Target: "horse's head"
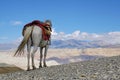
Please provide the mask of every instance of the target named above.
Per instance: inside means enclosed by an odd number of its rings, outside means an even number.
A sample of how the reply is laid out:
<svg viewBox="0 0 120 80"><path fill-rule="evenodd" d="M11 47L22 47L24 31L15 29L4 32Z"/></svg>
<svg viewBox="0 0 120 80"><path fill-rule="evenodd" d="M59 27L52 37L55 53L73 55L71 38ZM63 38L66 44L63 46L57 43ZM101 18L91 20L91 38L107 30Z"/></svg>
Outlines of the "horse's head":
<svg viewBox="0 0 120 80"><path fill-rule="evenodd" d="M51 27L52 29L52 22L50 20L46 20L45 23L46 24L48 25L46 27L50 28L51 32L52 31Z"/></svg>
<svg viewBox="0 0 120 80"><path fill-rule="evenodd" d="M51 20L45 20L45 23L49 25L51 27L52 27L52 23Z"/></svg>

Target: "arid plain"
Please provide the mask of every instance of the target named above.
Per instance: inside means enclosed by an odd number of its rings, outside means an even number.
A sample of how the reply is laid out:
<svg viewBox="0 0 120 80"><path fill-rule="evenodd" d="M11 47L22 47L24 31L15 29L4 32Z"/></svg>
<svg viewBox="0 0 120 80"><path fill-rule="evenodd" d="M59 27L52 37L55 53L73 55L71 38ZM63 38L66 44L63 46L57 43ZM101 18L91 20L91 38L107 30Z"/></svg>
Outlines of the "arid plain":
<svg viewBox="0 0 120 80"><path fill-rule="evenodd" d="M69 49L65 48L67 49L50 49L48 50L47 59L47 65L50 66L63 64L67 64L69 63L81 61L94 59L96 58L105 57L116 56L120 55L120 48L95 48L79 49ZM15 65L21 68L26 70L27 61L26 52L25 50L25 55L21 56L13 57L13 55L15 51L16 50L8 50L6 51L0 51L0 63L4 63L12 65ZM35 63L38 68L39 65L39 49L35 55Z"/></svg>

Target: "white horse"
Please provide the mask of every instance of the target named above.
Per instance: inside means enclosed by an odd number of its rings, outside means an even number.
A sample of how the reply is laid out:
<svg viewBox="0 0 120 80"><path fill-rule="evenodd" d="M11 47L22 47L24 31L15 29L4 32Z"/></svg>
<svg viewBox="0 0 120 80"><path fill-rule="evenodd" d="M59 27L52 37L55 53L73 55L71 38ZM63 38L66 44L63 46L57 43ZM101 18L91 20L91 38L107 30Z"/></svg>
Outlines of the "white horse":
<svg viewBox="0 0 120 80"><path fill-rule="evenodd" d="M22 41L14 55L15 56L16 55L20 55L24 53L24 49L26 44L27 44L27 62L28 60L27 69L29 72L30 68L30 57L31 55L32 64L32 68L35 69L36 69L34 62L34 55L38 48L39 46L40 48L40 59L39 68L41 68L42 66L42 58L43 60L43 67L48 67L47 66L46 63L46 59L47 51L49 46L50 40L43 40L42 34L42 30L39 26L35 25L33 26L27 27L25 31L24 32L24 37ZM52 27L51 22L50 20L46 20L46 24L47 24L51 25L49 26ZM43 52L42 54L43 51L43 48L45 48L44 54L44 58L43 56ZM33 45L33 49L31 53L31 48Z"/></svg>

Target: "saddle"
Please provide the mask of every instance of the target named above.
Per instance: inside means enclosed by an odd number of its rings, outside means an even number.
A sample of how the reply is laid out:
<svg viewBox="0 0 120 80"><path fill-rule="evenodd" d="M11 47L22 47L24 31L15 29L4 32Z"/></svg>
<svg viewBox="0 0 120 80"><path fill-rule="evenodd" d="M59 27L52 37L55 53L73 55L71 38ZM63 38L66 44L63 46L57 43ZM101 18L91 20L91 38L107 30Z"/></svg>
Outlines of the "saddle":
<svg viewBox="0 0 120 80"><path fill-rule="evenodd" d="M32 22L25 25L23 29L22 35L24 36L24 32L26 29L28 27L36 25L40 27L42 30L42 36L44 40L49 40L51 35L51 30L52 32L51 27L47 27L47 26L51 26L47 24L39 21L40 20L35 20L33 21Z"/></svg>

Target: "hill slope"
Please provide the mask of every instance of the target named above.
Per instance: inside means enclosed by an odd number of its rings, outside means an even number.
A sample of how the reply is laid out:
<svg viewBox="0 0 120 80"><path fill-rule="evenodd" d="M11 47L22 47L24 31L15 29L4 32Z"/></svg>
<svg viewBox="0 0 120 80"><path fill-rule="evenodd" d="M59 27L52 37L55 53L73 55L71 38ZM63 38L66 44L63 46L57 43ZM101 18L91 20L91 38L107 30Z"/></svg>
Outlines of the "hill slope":
<svg viewBox="0 0 120 80"><path fill-rule="evenodd" d="M24 71L22 69L14 65L4 64L6 63L0 63L0 74L6 73L19 71Z"/></svg>
<svg viewBox="0 0 120 80"><path fill-rule="evenodd" d="M5 74L1 74L0 76L0 80L120 80L120 56L114 56L116 57L103 58L87 61L85 61L74 63L62 65L57 66L53 66L45 68L43 68L31 71L24 71L12 73Z"/></svg>

